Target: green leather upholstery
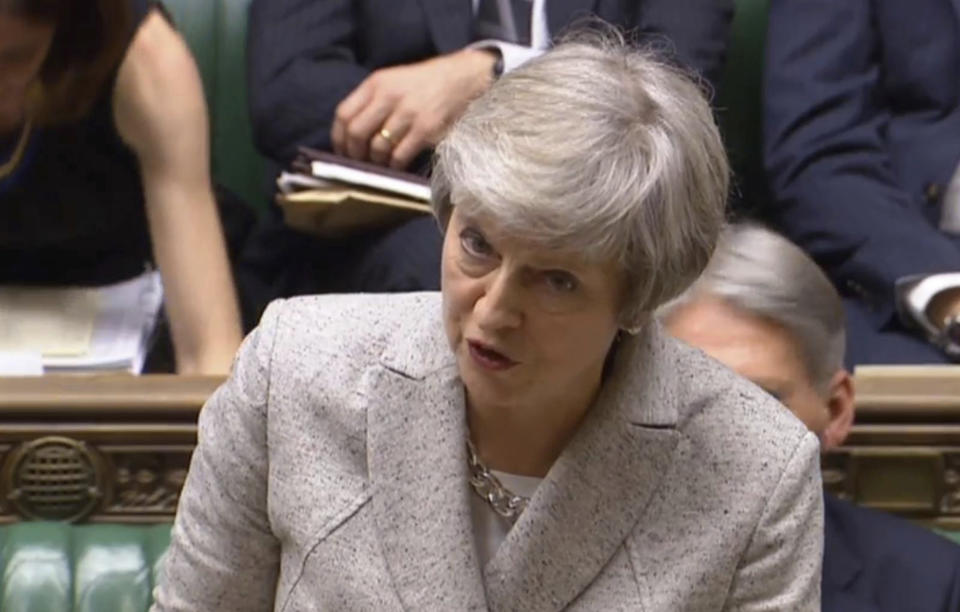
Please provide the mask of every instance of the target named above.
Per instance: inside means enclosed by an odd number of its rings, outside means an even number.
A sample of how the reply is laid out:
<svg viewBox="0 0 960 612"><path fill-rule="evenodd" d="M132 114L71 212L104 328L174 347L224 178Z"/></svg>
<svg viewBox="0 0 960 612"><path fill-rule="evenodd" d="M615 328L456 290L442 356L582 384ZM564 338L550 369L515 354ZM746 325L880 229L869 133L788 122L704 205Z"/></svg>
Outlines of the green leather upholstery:
<svg viewBox="0 0 960 612"><path fill-rule="evenodd" d="M74 526L62 523L26 522L0 527L0 609L4 612L146 612L152 600L152 590L157 581L160 560L169 543L170 524L149 526L93 525Z"/></svg>
<svg viewBox="0 0 960 612"><path fill-rule="evenodd" d="M765 205L769 198L763 167L762 150L762 81L769 0L736 0L734 17L727 52L727 62L720 82L717 100L718 116L734 171L734 187L743 195L743 203L749 211Z"/></svg>
<svg viewBox="0 0 960 612"><path fill-rule="evenodd" d="M265 180L266 164L254 148L247 101L246 74L246 25L249 0L164 0L163 4L188 43L200 69L210 113L212 168L215 180L230 189L257 210L264 210L268 203Z"/></svg>
<svg viewBox="0 0 960 612"><path fill-rule="evenodd" d="M958 544L960 544L960 531L956 530L938 529L934 529L935 532L945 537Z"/></svg>

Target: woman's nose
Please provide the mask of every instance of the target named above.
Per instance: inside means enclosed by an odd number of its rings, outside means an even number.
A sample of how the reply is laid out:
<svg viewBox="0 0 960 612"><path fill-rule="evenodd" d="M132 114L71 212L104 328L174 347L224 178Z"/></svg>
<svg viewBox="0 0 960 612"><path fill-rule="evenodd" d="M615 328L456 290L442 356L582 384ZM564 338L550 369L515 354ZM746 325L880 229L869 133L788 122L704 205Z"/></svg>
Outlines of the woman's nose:
<svg viewBox="0 0 960 612"><path fill-rule="evenodd" d="M475 303L474 312L478 326L487 331L495 331L503 329L518 327L522 322L523 314L519 289L507 273L500 270L487 277L483 293Z"/></svg>

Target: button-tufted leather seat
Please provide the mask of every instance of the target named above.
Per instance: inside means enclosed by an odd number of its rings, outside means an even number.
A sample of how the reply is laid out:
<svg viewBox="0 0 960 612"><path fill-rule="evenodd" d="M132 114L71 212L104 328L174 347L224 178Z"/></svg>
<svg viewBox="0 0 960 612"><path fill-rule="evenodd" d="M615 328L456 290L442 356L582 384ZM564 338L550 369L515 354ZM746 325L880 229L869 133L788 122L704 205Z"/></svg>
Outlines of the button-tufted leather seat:
<svg viewBox="0 0 960 612"><path fill-rule="evenodd" d="M152 590L157 579L160 559L169 544L170 524L147 526L95 525L76 526L62 523L26 522L0 527L0 609L4 612L146 612L152 600Z"/></svg>

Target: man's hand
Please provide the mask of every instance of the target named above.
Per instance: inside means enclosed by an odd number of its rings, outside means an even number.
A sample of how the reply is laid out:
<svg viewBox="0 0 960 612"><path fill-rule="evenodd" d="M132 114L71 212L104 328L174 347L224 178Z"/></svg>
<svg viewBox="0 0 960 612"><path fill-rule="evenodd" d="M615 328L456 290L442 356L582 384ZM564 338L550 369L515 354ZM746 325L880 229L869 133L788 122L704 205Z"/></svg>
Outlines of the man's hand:
<svg viewBox="0 0 960 612"><path fill-rule="evenodd" d="M403 170L426 148L436 145L451 123L461 115L470 101L486 90L492 82L492 68L497 58L493 50L465 49L455 53L412 64L376 70L337 106L331 134L334 152L359 160L365 160Z"/></svg>

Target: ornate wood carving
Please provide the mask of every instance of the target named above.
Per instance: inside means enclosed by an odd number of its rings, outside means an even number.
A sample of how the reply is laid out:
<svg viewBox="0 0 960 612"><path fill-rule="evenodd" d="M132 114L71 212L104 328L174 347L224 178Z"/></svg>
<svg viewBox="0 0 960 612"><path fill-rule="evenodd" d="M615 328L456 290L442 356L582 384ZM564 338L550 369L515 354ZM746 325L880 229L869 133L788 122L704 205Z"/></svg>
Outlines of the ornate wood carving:
<svg viewBox="0 0 960 612"><path fill-rule="evenodd" d="M940 513L949 516L956 516L960 517L960 453L955 452L945 453L944 460L945 469L943 477L944 483L944 489L940 504Z"/></svg>
<svg viewBox="0 0 960 612"><path fill-rule="evenodd" d="M175 513L180 491L184 483L189 463L191 448L185 447L179 451L155 452L151 453L138 450L116 451L108 452L115 471L113 495L102 506L104 515L171 516Z"/></svg>
<svg viewBox="0 0 960 612"><path fill-rule="evenodd" d="M5 499L17 514L32 519L64 520L73 521L86 518L103 498L105 471L99 454L82 442L59 436L47 436L22 444L7 456L0 471L0 488L6 492Z"/></svg>
<svg viewBox="0 0 960 612"><path fill-rule="evenodd" d="M172 519L196 439L196 419L203 402L223 379L167 376L107 376L48 376L40 378L0 379L0 523L29 519L105 522L150 523Z"/></svg>
<svg viewBox="0 0 960 612"><path fill-rule="evenodd" d="M222 379L166 376L109 376L59 376L0 380L0 523L32 518L52 518L98 522L154 522L172 519L196 439L196 419L201 405ZM872 368L857 369L858 417L847 445L822 457L824 488L846 499L944 527L960 529L960 367ZM60 501L58 491L68 499Z"/></svg>

